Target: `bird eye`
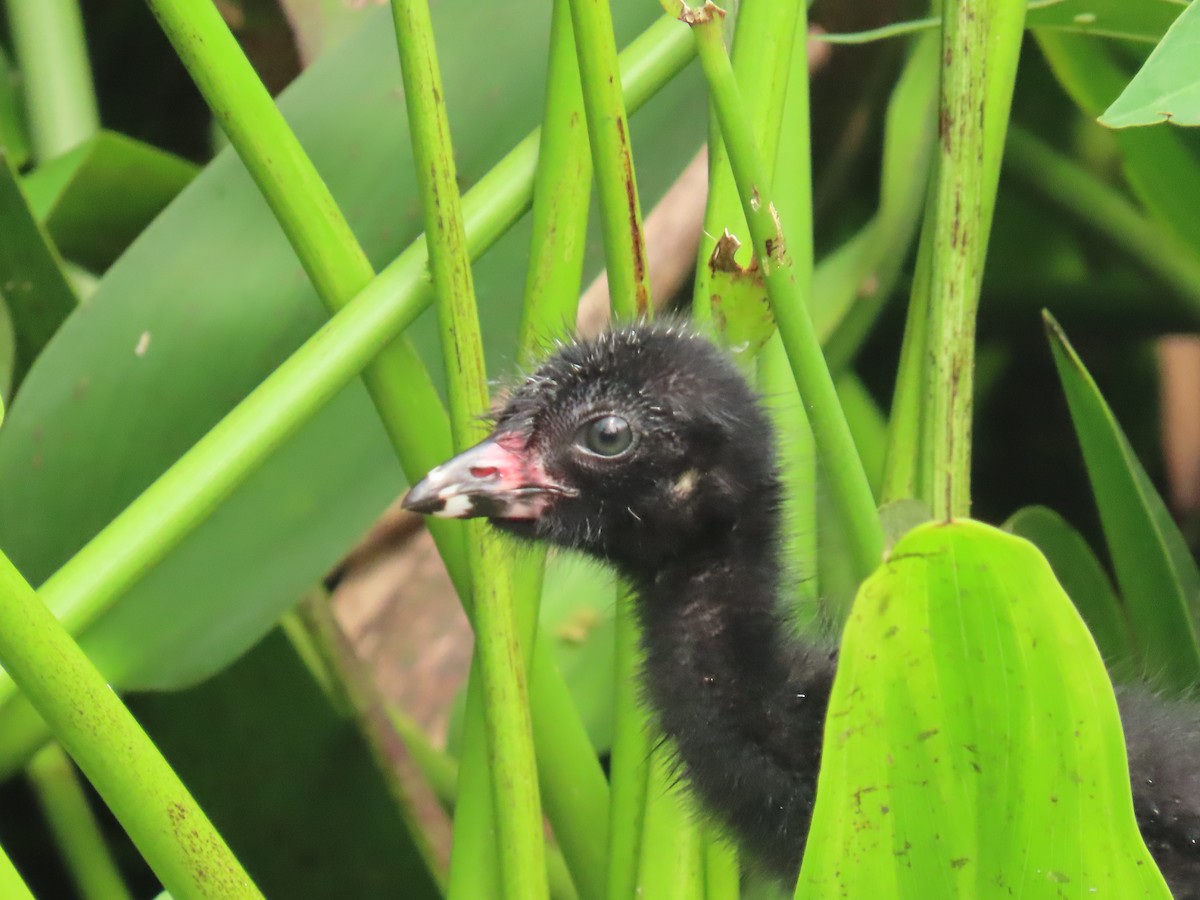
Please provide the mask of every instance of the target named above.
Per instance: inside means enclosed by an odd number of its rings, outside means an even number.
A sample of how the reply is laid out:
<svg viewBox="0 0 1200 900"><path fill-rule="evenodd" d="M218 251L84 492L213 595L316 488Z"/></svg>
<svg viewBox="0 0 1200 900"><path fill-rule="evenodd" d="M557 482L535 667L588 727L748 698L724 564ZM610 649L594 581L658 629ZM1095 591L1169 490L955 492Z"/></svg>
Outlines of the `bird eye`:
<svg viewBox="0 0 1200 900"><path fill-rule="evenodd" d="M580 430L576 441L583 449L595 455L610 458L619 456L627 451L632 446L634 439L633 431L628 421L621 417L612 415L602 417L584 425Z"/></svg>

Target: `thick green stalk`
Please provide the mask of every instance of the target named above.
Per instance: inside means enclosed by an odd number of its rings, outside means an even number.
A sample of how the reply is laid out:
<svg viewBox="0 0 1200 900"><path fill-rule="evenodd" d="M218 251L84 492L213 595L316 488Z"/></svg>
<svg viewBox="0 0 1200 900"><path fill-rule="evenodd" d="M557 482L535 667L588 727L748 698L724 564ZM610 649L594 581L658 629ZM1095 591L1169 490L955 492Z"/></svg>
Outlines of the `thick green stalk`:
<svg viewBox="0 0 1200 900"><path fill-rule="evenodd" d="M422 199L431 274L437 295L436 305L446 370L451 426L456 450L464 450L482 438L487 428L482 416L490 405L484 356L449 129L428 4L423 0L392 0L418 186ZM474 602L475 647L487 730L487 766L494 803L504 896L512 898L547 896L541 810L526 681L526 662L518 633L511 564L485 523L477 520L462 524L468 534L468 559ZM451 868L451 893L456 870Z"/></svg>
<svg viewBox="0 0 1200 900"><path fill-rule="evenodd" d="M737 900L740 892L740 872L738 848L719 828L710 825L706 829L706 844L704 849L705 887L705 900Z"/></svg>
<svg viewBox="0 0 1200 900"><path fill-rule="evenodd" d="M582 89L600 207L611 306L616 317L626 319L651 316L650 286L641 213L635 177L624 96L620 89L619 70L609 0L571 0L571 10Z"/></svg>
<svg viewBox="0 0 1200 900"><path fill-rule="evenodd" d="M585 250L592 166L569 0L553 0L546 98L534 190L530 255L518 345L518 360L522 366L534 365L552 340L573 333Z"/></svg>
<svg viewBox="0 0 1200 900"><path fill-rule="evenodd" d="M76 773L74 765L58 743L50 742L36 755L28 767L27 774L69 872L79 894L85 900L130 900L131 896L111 854Z"/></svg>
<svg viewBox="0 0 1200 900"><path fill-rule="evenodd" d="M24 92L34 152L37 159L44 160L60 155L88 139L100 129L99 116L82 20L78 0L6 0L12 39L24 84Z"/></svg>
<svg viewBox="0 0 1200 900"><path fill-rule="evenodd" d="M660 742L652 753L650 782L651 788L646 800L643 847L636 896L664 900L694 900L705 896L704 846L701 823L696 820L695 811L689 808L689 798L675 771L674 749Z"/></svg>
<svg viewBox="0 0 1200 900"><path fill-rule="evenodd" d="M517 358L524 366L534 366L550 341L569 336L574 330L586 245L592 166L569 0L553 0L546 96L534 189L529 267L527 272ZM571 791L543 779L542 802L579 891L586 900L600 900L604 895L607 863L606 846L595 835L608 833L609 797L607 781L599 766L588 763L593 757L589 744L578 741L579 731L571 745L581 763L579 778ZM522 623L522 641L533 642L542 589L545 555L541 548L531 548L516 560L514 581ZM539 748L554 738L543 732L556 724L544 716L534 715L535 743ZM555 891L553 866L548 863L552 895ZM573 703L564 690L559 702ZM565 737L556 738L561 750ZM545 658L538 665L553 664Z"/></svg>
<svg viewBox="0 0 1200 900"><path fill-rule="evenodd" d="M651 316L652 310L644 233L635 177L624 97L618 88L617 59L609 0L570 0L579 70L600 208L611 307L614 320ZM611 806L609 822L607 895L612 899L631 897L636 881L642 834L642 815L648 781L648 741L645 720L633 683L639 668L638 633L629 589L622 588L617 599L615 636L614 735L611 762Z"/></svg>
<svg viewBox="0 0 1200 900"><path fill-rule="evenodd" d="M1121 193L1028 131L1013 125L1009 131L1004 159L1011 173L1033 187L1042 195L1112 243L1144 268L1148 276L1162 283L1187 304L1193 315L1200 314L1200 260L1194 250L1143 213Z"/></svg>
<svg viewBox="0 0 1200 900"><path fill-rule="evenodd" d="M14 900L35 900L34 896L2 847L0 847L0 896Z"/></svg>
<svg viewBox="0 0 1200 900"><path fill-rule="evenodd" d="M614 628L614 674L613 697L614 726L610 764L610 806L607 848L607 896L612 900L622 900L635 895L643 836L643 819L650 779L650 723L640 700L640 691L636 680L641 668L641 656L638 627L632 608L633 599L628 590L621 587L618 591Z"/></svg>
<svg viewBox="0 0 1200 900"><path fill-rule="evenodd" d="M98 671L8 559L0 553L0 662L113 812L164 886L179 900L191 898L258 898L260 893L163 757Z"/></svg>
<svg viewBox="0 0 1200 900"><path fill-rule="evenodd" d="M775 319L801 396L805 400L823 472L849 531L847 535L856 574L862 580L874 570L882 558L883 535L868 482L840 405L807 309L779 212L774 203L766 173L722 39L720 11L710 3L696 10L684 7L683 18L691 27L708 84Z"/></svg>
<svg viewBox="0 0 1200 900"><path fill-rule="evenodd" d="M974 0L956 0L944 4L942 38L943 67L939 119L939 158L934 193L928 348L932 362L923 432L925 482L934 516L945 518L969 516L975 318L1003 142L1024 21L1025 4L1019 0L992 0L982 5Z"/></svg>

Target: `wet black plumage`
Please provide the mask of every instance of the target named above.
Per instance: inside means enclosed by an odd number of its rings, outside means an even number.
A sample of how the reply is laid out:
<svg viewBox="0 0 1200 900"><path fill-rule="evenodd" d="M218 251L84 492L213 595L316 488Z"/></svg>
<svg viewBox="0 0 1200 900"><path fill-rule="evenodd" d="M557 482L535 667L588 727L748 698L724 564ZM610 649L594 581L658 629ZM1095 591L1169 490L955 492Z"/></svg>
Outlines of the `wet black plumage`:
<svg viewBox="0 0 1200 900"><path fill-rule="evenodd" d="M705 806L724 819L751 854L778 876L792 880L798 869L815 795L824 717L837 658L833 646L801 641L785 620L778 549L780 487L775 466L772 428L756 397L732 363L710 343L678 327L642 325L609 332L596 340L565 346L514 391L501 411L491 440L436 470L408 496L409 508L446 516L486 515L502 530L589 553L612 564L635 588L645 650L644 690L660 726L676 747L684 775ZM1163 702L1146 690L1127 690L1118 695L1127 735L1137 814L1146 841L1179 897L1200 897L1200 715L1192 704Z"/></svg>

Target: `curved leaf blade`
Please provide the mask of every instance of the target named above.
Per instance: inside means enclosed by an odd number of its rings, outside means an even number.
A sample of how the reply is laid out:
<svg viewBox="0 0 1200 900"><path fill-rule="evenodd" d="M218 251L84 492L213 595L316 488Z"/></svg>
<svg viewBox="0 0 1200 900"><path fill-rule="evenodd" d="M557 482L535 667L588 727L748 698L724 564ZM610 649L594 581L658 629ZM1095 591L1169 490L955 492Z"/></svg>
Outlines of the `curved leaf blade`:
<svg viewBox="0 0 1200 900"><path fill-rule="evenodd" d="M1005 530L1031 542L1045 555L1056 577L1083 617L1111 671L1123 680L1131 679L1142 672L1124 608L1105 570L1087 542L1068 522L1051 509L1038 505L1019 510L1005 524Z"/></svg>
<svg viewBox="0 0 1200 900"><path fill-rule="evenodd" d="M1181 694L1200 681L1200 649L1190 610L1200 598L1200 575L1185 542L1089 373L1053 317L1045 313L1047 333L1085 461L1117 581L1128 610L1131 627L1140 656L1155 667L1148 674L1164 688Z"/></svg>
<svg viewBox="0 0 1200 900"><path fill-rule="evenodd" d="M1087 896L1097 887L1118 897L1170 897L1137 830L1115 697L1091 637L1043 558L1031 544L974 521L924 525L903 537L883 567L862 585L843 638L841 660L830 705L816 809L796 897L1021 896L1025 898Z"/></svg>

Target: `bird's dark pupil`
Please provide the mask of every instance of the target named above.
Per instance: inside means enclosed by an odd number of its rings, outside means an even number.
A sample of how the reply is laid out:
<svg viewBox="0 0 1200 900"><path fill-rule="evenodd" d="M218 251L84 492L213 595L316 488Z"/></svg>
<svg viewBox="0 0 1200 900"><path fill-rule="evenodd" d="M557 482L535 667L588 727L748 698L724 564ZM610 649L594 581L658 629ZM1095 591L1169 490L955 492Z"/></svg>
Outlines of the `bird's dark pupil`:
<svg viewBox="0 0 1200 900"><path fill-rule="evenodd" d="M607 416L596 420L585 428L585 445L588 450L598 455L611 457L621 454L632 445L632 431L628 422L623 418L616 416Z"/></svg>

